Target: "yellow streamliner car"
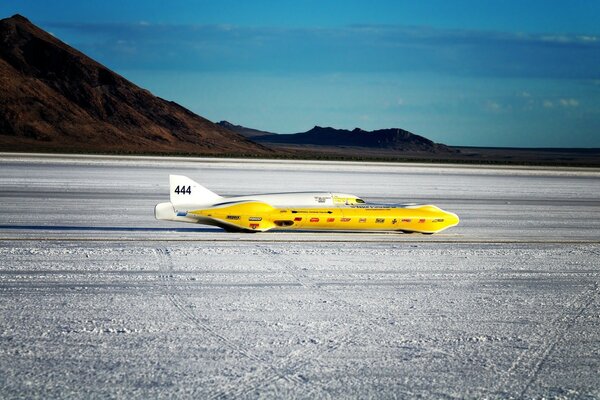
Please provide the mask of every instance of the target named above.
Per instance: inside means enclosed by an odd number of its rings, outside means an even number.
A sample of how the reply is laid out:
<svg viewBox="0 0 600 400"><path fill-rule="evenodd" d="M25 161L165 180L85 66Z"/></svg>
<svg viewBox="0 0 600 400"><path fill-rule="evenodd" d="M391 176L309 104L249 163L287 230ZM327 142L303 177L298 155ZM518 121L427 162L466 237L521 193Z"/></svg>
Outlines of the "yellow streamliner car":
<svg viewBox="0 0 600 400"><path fill-rule="evenodd" d="M459 224L458 216L432 205L386 205L368 204L354 195L338 193L318 192L286 193L264 194L224 198L210 191L187 177L171 175L170 180L171 195L170 202L158 204L155 208L155 215L157 219L219 226L228 231L261 232L275 230L362 231L396 231L408 233L417 232L427 234L437 233Z"/></svg>

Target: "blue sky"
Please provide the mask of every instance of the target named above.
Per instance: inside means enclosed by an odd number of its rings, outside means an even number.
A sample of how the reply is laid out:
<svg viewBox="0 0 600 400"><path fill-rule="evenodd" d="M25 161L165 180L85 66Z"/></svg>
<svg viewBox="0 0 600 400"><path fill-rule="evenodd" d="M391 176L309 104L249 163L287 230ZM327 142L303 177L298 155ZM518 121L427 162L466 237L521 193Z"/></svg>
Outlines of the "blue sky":
<svg viewBox="0 0 600 400"><path fill-rule="evenodd" d="M529 147L600 147L600 1L592 1L352 1L105 1L100 2L60 1L17 1L0 3L0 16L6 17L19 12L38 25L156 95L172 100L211 120L224 120L259 129L281 133L303 132L317 125L351 129L403 128L436 141L453 145Z"/></svg>

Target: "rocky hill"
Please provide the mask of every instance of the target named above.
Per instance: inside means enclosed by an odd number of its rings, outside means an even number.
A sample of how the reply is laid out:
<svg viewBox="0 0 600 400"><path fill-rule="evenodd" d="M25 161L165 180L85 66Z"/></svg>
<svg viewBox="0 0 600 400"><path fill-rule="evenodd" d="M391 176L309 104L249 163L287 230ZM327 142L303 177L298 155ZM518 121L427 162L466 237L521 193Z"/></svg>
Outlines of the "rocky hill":
<svg viewBox="0 0 600 400"><path fill-rule="evenodd" d="M357 128L353 130L348 130L317 126L306 132L291 134L277 134L260 131L229 123L221 120L220 125L248 137L257 142L272 146L299 145L327 148L338 147L346 147L376 149L389 151L402 152L447 153L457 152L443 144L435 143L428 139L405 130L396 128L367 131Z"/></svg>
<svg viewBox="0 0 600 400"><path fill-rule="evenodd" d="M271 150L193 113L176 103L162 99L139 87L39 28L19 14L0 21L0 132L0 150L21 151L63 151L147 153L230 154L243 155L268 155Z"/></svg>

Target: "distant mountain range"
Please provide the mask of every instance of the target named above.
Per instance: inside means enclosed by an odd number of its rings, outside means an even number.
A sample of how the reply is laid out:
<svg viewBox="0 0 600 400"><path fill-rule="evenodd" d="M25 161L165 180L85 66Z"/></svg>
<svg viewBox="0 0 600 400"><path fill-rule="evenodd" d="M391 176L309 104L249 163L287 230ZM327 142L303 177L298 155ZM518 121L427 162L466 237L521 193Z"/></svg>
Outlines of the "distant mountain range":
<svg viewBox="0 0 600 400"><path fill-rule="evenodd" d="M269 155L274 151L217 125L173 102L162 99L139 87L39 28L19 14L0 21L0 149L23 151L70 151L103 152L166 153L254 155Z"/></svg>
<svg viewBox="0 0 600 400"><path fill-rule="evenodd" d="M294 134L278 134L254 129L222 121L217 124L223 127L236 132L254 141L279 151L285 151L288 157L361 160L420 161L495 164L569 165L574 166L600 166L600 149L519 148L471 147L448 146L443 144L435 143L428 139L401 129L383 129L369 132L357 128L351 131L317 126L308 131Z"/></svg>
<svg viewBox="0 0 600 400"><path fill-rule="evenodd" d="M258 143L269 145L305 145L331 147L346 147L391 150L398 152L450 153L457 152L445 145L436 143L426 138L398 128L367 131L357 128L353 130L347 130L316 126L309 131L293 134L278 134L266 132L232 124L226 121L220 121L218 125L243 135Z"/></svg>

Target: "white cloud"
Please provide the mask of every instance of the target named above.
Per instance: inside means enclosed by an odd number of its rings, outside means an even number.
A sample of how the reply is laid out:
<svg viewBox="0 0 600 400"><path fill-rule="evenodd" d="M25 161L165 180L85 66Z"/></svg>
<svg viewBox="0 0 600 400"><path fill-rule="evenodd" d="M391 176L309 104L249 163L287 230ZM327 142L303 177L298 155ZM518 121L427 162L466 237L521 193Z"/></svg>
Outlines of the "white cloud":
<svg viewBox="0 0 600 400"><path fill-rule="evenodd" d="M571 98L567 98L569 99L560 99L559 102L561 106L569 108L572 107L578 107L579 105L579 101L575 99Z"/></svg>
<svg viewBox="0 0 600 400"><path fill-rule="evenodd" d="M550 108L558 107L569 108L573 108L577 107L581 104L580 103L577 99L571 98L560 98L562 99L554 100L544 100L542 104L544 108Z"/></svg>
<svg viewBox="0 0 600 400"><path fill-rule="evenodd" d="M502 111L502 105L497 102L493 101L489 100L491 101L487 101L486 105L486 109L493 112L498 112Z"/></svg>
<svg viewBox="0 0 600 400"><path fill-rule="evenodd" d="M539 37L539 39L544 42L562 44L578 44L576 43L585 44L593 44L599 41L599 39L597 36L585 35L547 35Z"/></svg>

